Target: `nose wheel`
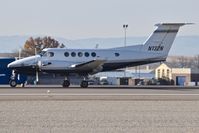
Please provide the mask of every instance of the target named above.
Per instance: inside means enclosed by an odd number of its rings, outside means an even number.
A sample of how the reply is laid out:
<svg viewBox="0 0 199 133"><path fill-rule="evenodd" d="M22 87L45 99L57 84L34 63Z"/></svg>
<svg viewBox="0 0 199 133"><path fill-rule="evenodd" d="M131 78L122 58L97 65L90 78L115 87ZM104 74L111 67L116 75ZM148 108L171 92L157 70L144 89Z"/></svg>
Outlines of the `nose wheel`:
<svg viewBox="0 0 199 133"><path fill-rule="evenodd" d="M17 84L16 80L12 79L11 79L9 83L11 87L16 87L17 85Z"/></svg>
<svg viewBox="0 0 199 133"><path fill-rule="evenodd" d="M12 88L13 86L13 88L17 86L17 83L16 78L17 74L13 69L12 73L9 83Z"/></svg>
<svg viewBox="0 0 199 133"><path fill-rule="evenodd" d="M64 80L63 84L61 85L65 88L68 88L70 85L70 81L68 80Z"/></svg>

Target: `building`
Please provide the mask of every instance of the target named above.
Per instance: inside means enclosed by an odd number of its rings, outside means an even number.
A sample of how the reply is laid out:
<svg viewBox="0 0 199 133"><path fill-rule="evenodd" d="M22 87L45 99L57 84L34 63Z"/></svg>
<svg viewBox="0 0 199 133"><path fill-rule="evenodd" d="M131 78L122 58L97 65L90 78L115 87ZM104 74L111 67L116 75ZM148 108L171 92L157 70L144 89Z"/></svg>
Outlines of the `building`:
<svg viewBox="0 0 199 133"><path fill-rule="evenodd" d="M199 68L197 69L192 69L191 72L191 81L195 83L196 86L199 86Z"/></svg>
<svg viewBox="0 0 199 133"><path fill-rule="evenodd" d="M158 79L163 78L167 78L171 80L172 78L172 70L169 66L168 68L168 65L167 65L163 63L155 69L155 78Z"/></svg>
<svg viewBox="0 0 199 133"><path fill-rule="evenodd" d="M155 69L155 78L158 79L167 79L172 80L174 81L174 85L178 85L182 86L190 84L188 83L191 82L191 69L189 68L174 68L170 67L171 65L164 63L163 63Z"/></svg>
<svg viewBox="0 0 199 133"><path fill-rule="evenodd" d="M124 70L126 71L120 70L105 72L101 72L94 75L96 77L106 77L108 82L110 83L108 84L117 85L137 85L140 80L144 81L145 80L149 80L155 77L154 74L153 70L145 69L138 69L140 70L134 69L130 69L132 70Z"/></svg>

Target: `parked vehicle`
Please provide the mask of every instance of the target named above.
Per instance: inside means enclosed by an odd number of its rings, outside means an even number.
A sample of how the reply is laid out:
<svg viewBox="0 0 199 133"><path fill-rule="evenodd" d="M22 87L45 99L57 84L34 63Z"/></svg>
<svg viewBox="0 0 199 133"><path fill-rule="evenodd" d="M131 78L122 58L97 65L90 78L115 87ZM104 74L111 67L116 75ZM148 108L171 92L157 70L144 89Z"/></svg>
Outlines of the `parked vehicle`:
<svg viewBox="0 0 199 133"><path fill-rule="evenodd" d="M100 81L100 85L109 85L108 81L106 80L108 79L103 79L101 80Z"/></svg>

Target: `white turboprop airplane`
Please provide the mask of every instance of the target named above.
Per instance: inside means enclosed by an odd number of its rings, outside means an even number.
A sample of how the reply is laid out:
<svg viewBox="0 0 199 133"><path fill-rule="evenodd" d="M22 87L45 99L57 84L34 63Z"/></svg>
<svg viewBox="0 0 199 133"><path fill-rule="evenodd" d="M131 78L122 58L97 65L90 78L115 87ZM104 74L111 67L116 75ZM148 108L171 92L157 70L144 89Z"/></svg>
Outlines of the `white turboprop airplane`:
<svg viewBox="0 0 199 133"><path fill-rule="evenodd" d="M10 86L14 88L17 84L16 80L16 74L35 74L35 72L38 77L38 72L43 72L61 74L65 76L63 83L63 87L69 87L70 83L69 76L73 74L77 74L80 76L84 77L84 79L81 83L80 86L84 88L88 87L88 83L87 79L88 75L96 74L96 73L105 71L109 71L122 68L135 66L152 63L158 62L165 61L178 31L181 26L188 24L189 23L159 23L161 24L156 24L157 28L155 30L147 40L144 44L138 45L105 49L75 49L53 48L49 48L45 49L38 55L33 56L17 60L7 65L9 69L10 67L13 71L13 75L10 81Z"/></svg>

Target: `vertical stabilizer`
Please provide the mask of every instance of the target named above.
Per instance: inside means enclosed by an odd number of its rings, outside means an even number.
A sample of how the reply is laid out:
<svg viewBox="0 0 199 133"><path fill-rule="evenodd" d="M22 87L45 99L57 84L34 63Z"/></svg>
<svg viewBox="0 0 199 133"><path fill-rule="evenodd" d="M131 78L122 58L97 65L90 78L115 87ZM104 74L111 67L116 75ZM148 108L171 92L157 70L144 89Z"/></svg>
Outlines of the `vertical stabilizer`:
<svg viewBox="0 0 199 133"><path fill-rule="evenodd" d="M142 51L153 53L157 53L161 55L163 57L167 57L168 54L171 47L178 32L180 27L187 24L188 23L159 23L161 24L156 24L157 27L150 37L147 39L142 48Z"/></svg>

